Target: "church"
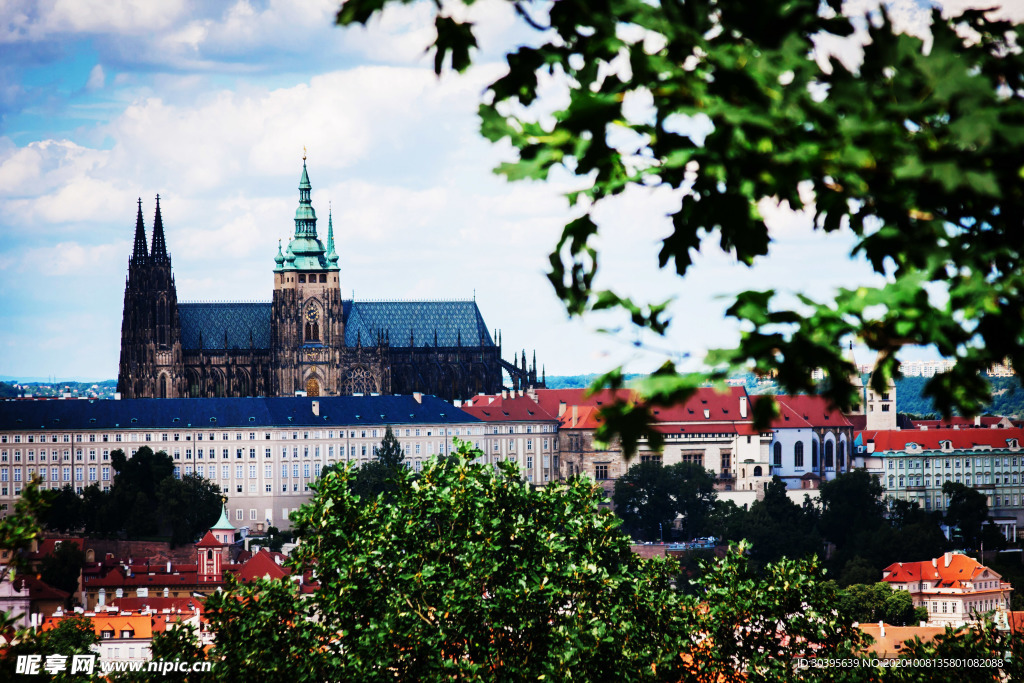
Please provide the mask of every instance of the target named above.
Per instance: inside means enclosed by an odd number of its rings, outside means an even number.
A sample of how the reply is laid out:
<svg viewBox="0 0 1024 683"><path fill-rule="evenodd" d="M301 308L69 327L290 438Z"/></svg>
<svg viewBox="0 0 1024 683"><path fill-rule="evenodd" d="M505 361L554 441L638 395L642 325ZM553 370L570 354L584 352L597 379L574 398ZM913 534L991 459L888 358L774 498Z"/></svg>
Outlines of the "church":
<svg viewBox="0 0 1024 683"><path fill-rule="evenodd" d="M326 244L319 238L316 214L311 202L311 188L304 155L294 233L285 250L279 245L274 261L272 301L227 303L178 302L158 197L150 245L147 241L140 200L125 290L117 391L125 398L156 398L387 394L426 393L451 401L503 390L503 370L514 390L543 385L543 372L538 379L536 353L528 367L525 350L510 362L502 358L500 334L491 335L475 300L450 301L358 301L341 298L339 261L331 216L328 221Z"/></svg>

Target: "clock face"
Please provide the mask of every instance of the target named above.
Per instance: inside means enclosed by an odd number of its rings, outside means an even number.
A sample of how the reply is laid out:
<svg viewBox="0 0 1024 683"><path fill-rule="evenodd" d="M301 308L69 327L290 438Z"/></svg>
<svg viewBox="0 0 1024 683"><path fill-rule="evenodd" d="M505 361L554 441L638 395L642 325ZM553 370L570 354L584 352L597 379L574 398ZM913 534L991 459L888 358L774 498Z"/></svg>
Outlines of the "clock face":
<svg viewBox="0 0 1024 683"><path fill-rule="evenodd" d="M319 312L316 307L311 305L306 312L306 318L308 322L314 323L318 321L319 316Z"/></svg>

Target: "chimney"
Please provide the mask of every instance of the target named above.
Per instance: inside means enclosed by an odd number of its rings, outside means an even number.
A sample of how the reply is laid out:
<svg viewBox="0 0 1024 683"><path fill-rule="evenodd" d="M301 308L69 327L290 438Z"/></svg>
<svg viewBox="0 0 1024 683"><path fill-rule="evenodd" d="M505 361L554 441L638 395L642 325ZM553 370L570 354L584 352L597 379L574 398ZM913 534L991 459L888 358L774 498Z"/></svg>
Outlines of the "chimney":
<svg viewBox="0 0 1024 683"><path fill-rule="evenodd" d="M565 414L566 408L566 404L563 400L559 402L558 417L560 417Z"/></svg>
<svg viewBox="0 0 1024 683"><path fill-rule="evenodd" d="M453 406L457 408L461 408L462 406L462 401L456 398L453 402Z"/></svg>
<svg viewBox="0 0 1024 683"><path fill-rule="evenodd" d="M422 393L420 392L413 392L412 396L415 401L420 404L422 403Z"/></svg>
<svg viewBox="0 0 1024 683"><path fill-rule="evenodd" d="M945 552L943 558L944 556L944 565L947 569L949 567L953 553L951 552Z"/></svg>
<svg viewBox="0 0 1024 683"><path fill-rule="evenodd" d="M879 621L880 634L880 638L885 638L885 626L884 621Z"/></svg>
<svg viewBox="0 0 1024 683"><path fill-rule="evenodd" d="M710 419L710 409L705 408L703 411L705 420L706 419Z"/></svg>
<svg viewBox="0 0 1024 683"><path fill-rule="evenodd" d="M502 393L501 392L502 399L508 399L508 390L503 388Z"/></svg>
<svg viewBox="0 0 1024 683"><path fill-rule="evenodd" d="M933 567L937 568L937 558L933 558L932 561L932 563Z"/></svg>
<svg viewBox="0 0 1024 683"><path fill-rule="evenodd" d="M578 420L578 406L574 405L572 407L572 419L571 426L576 427Z"/></svg>
<svg viewBox="0 0 1024 683"><path fill-rule="evenodd" d="M748 400L746 396L741 396L739 400L739 413L741 418L746 419L748 415Z"/></svg>
<svg viewBox="0 0 1024 683"><path fill-rule="evenodd" d="M317 399L312 402L312 411L315 416L320 416L320 403Z"/></svg>
<svg viewBox="0 0 1024 683"><path fill-rule="evenodd" d="M981 416L979 415L974 417L974 426L976 427L980 427L981 425Z"/></svg>
<svg viewBox="0 0 1024 683"><path fill-rule="evenodd" d="M166 566L166 571L169 575L170 574L172 573L172 563L170 559L168 559Z"/></svg>

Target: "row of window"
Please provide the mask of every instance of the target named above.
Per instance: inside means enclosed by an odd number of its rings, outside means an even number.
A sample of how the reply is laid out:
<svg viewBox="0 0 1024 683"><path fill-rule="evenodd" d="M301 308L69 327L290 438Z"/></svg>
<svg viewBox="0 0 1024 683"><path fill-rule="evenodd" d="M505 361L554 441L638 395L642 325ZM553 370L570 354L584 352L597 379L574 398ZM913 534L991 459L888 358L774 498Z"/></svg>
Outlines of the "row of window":
<svg viewBox="0 0 1024 683"><path fill-rule="evenodd" d="M1024 467L1024 457L978 457L972 458L918 459L906 460L902 458L887 458L887 470L933 469L932 465L934 461L934 469L972 469L980 469L984 468L989 469L999 467Z"/></svg>
<svg viewBox="0 0 1024 683"><path fill-rule="evenodd" d="M987 473L978 473L972 478L971 474L962 475L958 473L952 476L948 475L935 475L934 484L936 488L941 487L946 482L962 483L969 486L1018 484L1018 473L998 473L994 474L986 472ZM888 475L888 488L919 487L928 488L932 487L932 477L928 475L898 475Z"/></svg>
<svg viewBox="0 0 1024 683"><path fill-rule="evenodd" d="M835 469L836 464L841 471L846 465L846 442L840 442L838 449L838 454L836 454L834 441L826 441L824 448L823 466L825 470ZM793 468L800 469L805 467L804 445L803 441L797 441L793 449ZM782 444L777 441L773 444L773 467L783 467L783 451ZM811 470L818 469L818 461L819 443L815 440L811 440Z"/></svg>
<svg viewBox="0 0 1024 683"><path fill-rule="evenodd" d="M200 431L194 433L196 441L257 440L260 434L264 440L271 440L273 436L280 440L293 440L328 439L345 438L346 432L350 438L382 438L386 429L360 429L356 430L312 430L228 432ZM557 433L557 425L550 424L532 425L521 425L492 426L488 429L483 426L446 428L438 427L396 428L394 432L396 436L435 436L482 435L487 431L492 434L507 433ZM113 442L193 441L193 433L167 432L131 432L113 434ZM0 434L0 443L72 443L72 434L18 434L12 435ZM90 442L110 442L111 433L73 434L75 443Z"/></svg>

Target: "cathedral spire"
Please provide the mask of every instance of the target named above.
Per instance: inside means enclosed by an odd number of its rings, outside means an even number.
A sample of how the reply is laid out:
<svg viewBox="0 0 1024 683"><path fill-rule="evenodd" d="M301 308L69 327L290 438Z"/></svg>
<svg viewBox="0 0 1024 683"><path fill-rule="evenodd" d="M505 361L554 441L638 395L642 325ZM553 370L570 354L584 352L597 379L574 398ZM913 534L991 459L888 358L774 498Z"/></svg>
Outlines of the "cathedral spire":
<svg viewBox="0 0 1024 683"><path fill-rule="evenodd" d="M141 264L147 260L148 254L148 250L141 206L141 198L139 198L138 203L137 222L135 232L133 254L132 252L131 262Z"/></svg>
<svg viewBox="0 0 1024 683"><path fill-rule="evenodd" d="M303 167L299 187L299 205L295 214L295 238L317 238L316 225L316 215L311 203L311 187L306 166L305 153L303 159Z"/></svg>
<svg viewBox="0 0 1024 683"><path fill-rule="evenodd" d="M339 259L338 255L335 248L333 225L332 210L329 203L329 217L327 243L327 259L332 265L336 265Z"/></svg>
<svg viewBox="0 0 1024 683"><path fill-rule="evenodd" d="M153 263L167 264L168 260L168 256L166 248L162 218L159 201L159 195L156 195L156 203L151 258Z"/></svg>

